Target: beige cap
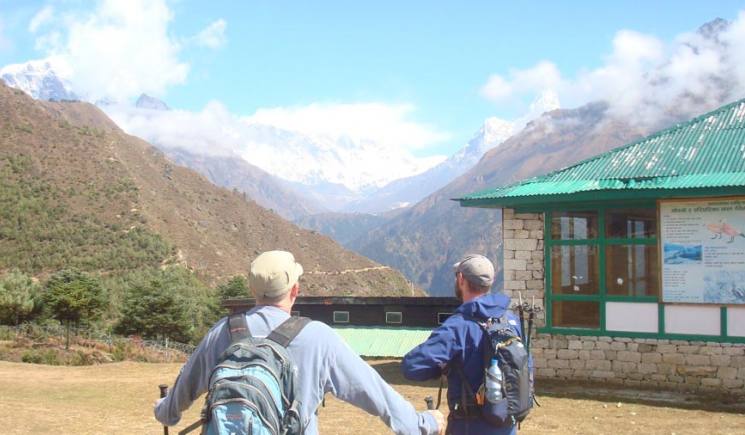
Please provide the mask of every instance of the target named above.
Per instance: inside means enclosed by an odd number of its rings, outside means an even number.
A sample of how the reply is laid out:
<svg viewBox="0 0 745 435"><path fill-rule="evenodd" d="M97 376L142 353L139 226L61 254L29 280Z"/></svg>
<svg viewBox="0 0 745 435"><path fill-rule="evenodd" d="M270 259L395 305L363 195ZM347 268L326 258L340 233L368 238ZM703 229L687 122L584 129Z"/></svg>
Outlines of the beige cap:
<svg viewBox="0 0 745 435"><path fill-rule="evenodd" d="M249 280L249 287L256 298L275 298L287 293L298 280L303 273L303 269L301 265L295 261L293 254L285 251L268 251L259 255L250 265Z"/></svg>
<svg viewBox="0 0 745 435"><path fill-rule="evenodd" d="M491 287L494 281L495 274L495 270L491 261L482 255L476 254L469 254L453 265L455 273L462 273L465 278L473 284L485 287Z"/></svg>

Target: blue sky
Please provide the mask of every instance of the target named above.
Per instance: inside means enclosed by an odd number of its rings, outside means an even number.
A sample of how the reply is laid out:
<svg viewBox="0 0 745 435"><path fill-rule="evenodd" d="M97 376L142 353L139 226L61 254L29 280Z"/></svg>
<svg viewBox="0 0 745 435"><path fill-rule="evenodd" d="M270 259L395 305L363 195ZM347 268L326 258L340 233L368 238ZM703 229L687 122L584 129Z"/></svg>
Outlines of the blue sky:
<svg viewBox="0 0 745 435"><path fill-rule="evenodd" d="M614 50L614 40L620 31L628 30L656 38L664 44L673 44L676 37L716 17L734 20L745 6L744 1L543 1L502 1L443 2L429 1L320 2L186 1L166 2L171 17L164 21L166 35L175 46L171 65L186 65L189 72L164 83L153 91L173 107L197 112L214 99L238 116L249 116L263 108L375 102L411 107L406 113L407 120L432 128L442 134L411 151L417 155L450 154L465 143L488 116L514 119L523 115L540 87L505 98L489 98L483 90L492 75L509 78L512 71L529 69L542 61L549 61L564 79L604 66ZM68 13L81 17L97 8L97 2L63 1L0 1L0 66L45 57L55 50L38 42L41 36L54 34L42 24L34 33L28 28L32 19L47 5L57 18ZM196 43L199 33L222 20L223 26L212 42ZM64 21L45 25L66 38ZM137 57L137 51L120 55Z"/></svg>

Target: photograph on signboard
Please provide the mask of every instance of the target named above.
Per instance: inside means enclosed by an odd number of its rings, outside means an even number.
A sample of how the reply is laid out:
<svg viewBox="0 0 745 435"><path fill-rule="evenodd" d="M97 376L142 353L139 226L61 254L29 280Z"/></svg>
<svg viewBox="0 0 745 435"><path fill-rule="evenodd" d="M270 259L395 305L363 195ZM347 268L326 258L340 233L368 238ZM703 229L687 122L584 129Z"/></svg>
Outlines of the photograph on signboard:
<svg viewBox="0 0 745 435"><path fill-rule="evenodd" d="M704 278L705 285L704 302L711 303L732 303L745 304L745 271L719 271L710 274L706 274Z"/></svg>
<svg viewBox="0 0 745 435"><path fill-rule="evenodd" d="M702 245L698 244L688 245L672 243L665 243L663 248L664 250L664 264L699 264L702 260Z"/></svg>

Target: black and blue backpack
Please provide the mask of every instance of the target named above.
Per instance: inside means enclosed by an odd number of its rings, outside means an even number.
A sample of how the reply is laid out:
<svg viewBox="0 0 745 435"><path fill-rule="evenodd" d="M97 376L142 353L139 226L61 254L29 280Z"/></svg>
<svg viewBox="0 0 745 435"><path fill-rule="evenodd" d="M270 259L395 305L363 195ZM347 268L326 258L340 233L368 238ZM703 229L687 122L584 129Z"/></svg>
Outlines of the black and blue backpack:
<svg viewBox="0 0 745 435"><path fill-rule="evenodd" d="M522 422L531 411L534 401L534 395L529 351L524 344L515 321L509 319L505 314L498 318L479 319L463 316L467 320L476 322L483 330L483 350L482 354L484 371L481 384L476 392L473 391L460 365L456 364L452 369L457 370L462 382L460 403L455 404L454 413L465 418L473 417L482 419L497 427L511 426ZM488 366L495 357L502 374L502 384L501 399L491 403L486 397L486 380Z"/></svg>
<svg viewBox="0 0 745 435"><path fill-rule="evenodd" d="M296 367L286 348L311 319L301 317L291 317L280 325L265 338L252 337L244 313L229 316L231 344L222 354L210 375L208 392L200 421L187 430L202 426L202 434L211 435L288 435L301 434L303 430L296 399Z"/></svg>

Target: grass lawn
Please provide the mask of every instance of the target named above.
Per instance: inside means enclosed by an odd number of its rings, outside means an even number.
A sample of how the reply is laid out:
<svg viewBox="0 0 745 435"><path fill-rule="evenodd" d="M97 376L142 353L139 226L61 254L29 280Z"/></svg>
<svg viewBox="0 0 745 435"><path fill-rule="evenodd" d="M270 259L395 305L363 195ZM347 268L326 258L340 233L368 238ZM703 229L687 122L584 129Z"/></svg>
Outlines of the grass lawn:
<svg viewBox="0 0 745 435"><path fill-rule="evenodd" d="M163 428L152 418L152 405L158 394L158 384L173 382L181 364L158 364L125 362L82 367L68 367L0 362L0 432L7 434L44 434L48 433L93 434L160 434ZM520 434L674 434L745 434L745 416L737 406L719 408L704 404L688 403L687 407L702 407L707 409L686 409L678 403L660 404L639 403L639 397L630 395L621 403L610 391L595 398L571 398L552 388L547 395L538 396L543 406L534 410L521 429ZM379 420L351 406L329 397L326 407L320 410L321 434L385 434L390 432ZM436 394L436 386L432 384L423 385L407 383L399 374L398 363L394 361L371 362L396 389L420 409L425 407L424 397ZM197 418L201 407L201 398L184 416L182 424L171 430L172 435ZM572 395L582 397L584 392L566 390Z"/></svg>

